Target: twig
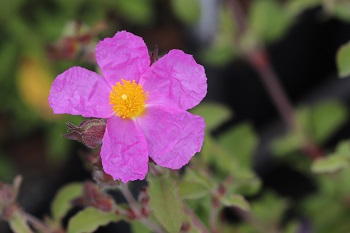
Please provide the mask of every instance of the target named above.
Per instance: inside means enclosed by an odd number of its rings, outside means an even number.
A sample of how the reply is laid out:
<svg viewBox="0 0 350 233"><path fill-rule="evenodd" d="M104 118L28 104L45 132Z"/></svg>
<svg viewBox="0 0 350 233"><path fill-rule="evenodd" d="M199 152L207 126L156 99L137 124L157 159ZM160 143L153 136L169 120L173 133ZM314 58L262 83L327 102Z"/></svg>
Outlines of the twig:
<svg viewBox="0 0 350 233"><path fill-rule="evenodd" d="M37 218L28 213L22 212L21 215L35 228L40 231L44 233L49 233L53 232L47 225Z"/></svg>
<svg viewBox="0 0 350 233"><path fill-rule="evenodd" d="M209 233L209 230L207 228L198 217L188 206L184 205L184 208L187 215L192 219L192 223L199 229L201 233Z"/></svg>
<svg viewBox="0 0 350 233"><path fill-rule="evenodd" d="M164 233L165 231L158 225L149 219L145 217L141 214L141 211L137 202L130 191L127 185L123 183L121 183L118 187L124 196L133 212L138 216L140 217L140 221L149 228L158 233Z"/></svg>
<svg viewBox="0 0 350 233"><path fill-rule="evenodd" d="M284 90L279 82L276 74L272 67L265 50L262 48L256 48L256 51L252 52L247 55L247 59L250 63L256 70L261 78L261 79L267 90L279 113L286 124L293 131L296 127L294 112L292 105L286 95Z"/></svg>

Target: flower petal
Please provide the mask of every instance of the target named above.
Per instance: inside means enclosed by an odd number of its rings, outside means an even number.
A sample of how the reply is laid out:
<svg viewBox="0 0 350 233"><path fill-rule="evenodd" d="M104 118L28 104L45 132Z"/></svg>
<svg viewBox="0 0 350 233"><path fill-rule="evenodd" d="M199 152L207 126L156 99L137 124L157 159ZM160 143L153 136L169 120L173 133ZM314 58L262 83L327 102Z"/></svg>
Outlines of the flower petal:
<svg viewBox="0 0 350 233"><path fill-rule="evenodd" d="M80 67L72 67L63 73L57 76L51 87L49 98L49 103L55 114L65 114L80 115L87 117L107 118L113 115L113 111L111 106L109 103L109 95L111 88L103 78L96 73Z"/></svg>
<svg viewBox="0 0 350 233"><path fill-rule="evenodd" d="M117 179L125 183L131 180L144 179L148 169L148 152L146 140L140 128L133 120L127 119L123 119L119 117L113 117L106 120L107 121L106 131L102 141L101 156L103 168L106 173L111 175L115 180Z"/></svg>
<svg viewBox="0 0 350 233"><path fill-rule="evenodd" d="M207 80L203 66L197 64L191 55L186 54L180 50L171 50L170 52L160 59L150 67L140 80L140 84L143 86L144 90L149 92L147 102L151 104L162 104L170 106L178 107L185 110L189 109L197 105L204 97L207 91L207 87L206 80Z"/></svg>
<svg viewBox="0 0 350 233"><path fill-rule="evenodd" d="M147 48L142 38L125 31L121 31L116 33L114 37L110 38L106 38L98 43L96 47L96 58L97 62L101 69L101 71L109 84L114 85L123 78L123 79L128 80L134 80L138 82L141 76L149 67L150 63L150 59Z"/></svg>
<svg viewBox="0 0 350 233"><path fill-rule="evenodd" d="M149 150L149 156L158 164L162 166L174 169L178 169L187 164L193 155L201 149L204 138L204 130L205 126L204 119L199 116L193 115L185 111L178 108L173 108L162 105L154 105L148 107L144 116L137 118L137 120L146 138Z"/></svg>

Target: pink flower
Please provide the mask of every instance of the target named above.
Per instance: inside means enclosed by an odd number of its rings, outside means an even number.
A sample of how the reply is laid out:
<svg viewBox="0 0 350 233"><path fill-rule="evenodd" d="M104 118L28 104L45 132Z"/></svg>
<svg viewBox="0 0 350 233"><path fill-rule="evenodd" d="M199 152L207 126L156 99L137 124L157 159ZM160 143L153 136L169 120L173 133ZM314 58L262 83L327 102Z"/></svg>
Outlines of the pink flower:
<svg viewBox="0 0 350 233"><path fill-rule="evenodd" d="M205 124L202 117L190 114L187 110L197 105L205 97L207 89L206 78L203 66L197 64L191 55L186 54L179 50L172 50L166 55L150 66L150 59L147 48L142 38L125 31L116 33L113 38L107 38L99 42L96 48L96 59L103 76L80 67L73 67L58 76L52 85L49 97L49 102L55 114L65 114L80 115L87 117L106 118L106 131L102 140L101 157L104 171L112 176L115 180L119 179L125 183L131 180L144 179L148 169L148 155L152 158L154 162L161 166L173 169L178 169L187 164L193 155L200 150L203 142Z"/></svg>

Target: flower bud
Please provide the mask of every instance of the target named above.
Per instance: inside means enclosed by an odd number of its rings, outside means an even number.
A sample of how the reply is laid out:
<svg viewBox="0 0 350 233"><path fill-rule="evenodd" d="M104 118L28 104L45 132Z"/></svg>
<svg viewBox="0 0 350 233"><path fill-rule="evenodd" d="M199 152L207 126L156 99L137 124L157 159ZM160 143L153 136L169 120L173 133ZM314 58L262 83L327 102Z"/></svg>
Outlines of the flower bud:
<svg viewBox="0 0 350 233"><path fill-rule="evenodd" d="M99 145L101 145L103 136L104 136L105 130L106 125L104 120L102 119L90 119L84 121L78 126L73 125L72 123L68 123L66 124L68 128L67 132L68 133L63 135L65 138L78 141L90 148L94 148Z"/></svg>

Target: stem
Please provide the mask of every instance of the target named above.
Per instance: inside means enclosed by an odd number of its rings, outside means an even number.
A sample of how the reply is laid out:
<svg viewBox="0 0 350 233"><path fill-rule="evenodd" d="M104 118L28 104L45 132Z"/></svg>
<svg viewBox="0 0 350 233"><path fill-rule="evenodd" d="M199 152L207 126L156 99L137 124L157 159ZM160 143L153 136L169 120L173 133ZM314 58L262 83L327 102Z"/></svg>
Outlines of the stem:
<svg viewBox="0 0 350 233"><path fill-rule="evenodd" d="M45 224L42 221L35 217L27 213L23 212L21 213L24 218L35 228L41 232L45 233L49 233L53 231Z"/></svg>
<svg viewBox="0 0 350 233"><path fill-rule="evenodd" d="M301 126L297 123L295 115L293 106L289 100L282 86L279 81L279 79L271 65L271 63L264 48L261 43L257 42L255 48L251 48L250 51L245 51L245 57L247 60L255 69L259 74L259 76L268 92L281 117L290 130L294 131L301 130ZM246 18L238 0L230 0L229 5L233 13L234 21L238 29L238 38L237 40L239 45L240 38L247 29ZM324 156L323 150L319 146L314 143L312 139L305 133L306 140L304 144L302 149L311 160L315 160L316 159Z"/></svg>
<svg viewBox="0 0 350 233"><path fill-rule="evenodd" d="M158 225L149 219L145 217L141 214L141 211L137 202L132 194L129 189L127 185L123 183L122 183L118 186L128 203L130 207L136 215L140 217L140 221L146 226L155 232L160 233L164 233L165 231Z"/></svg>
<svg viewBox="0 0 350 233"><path fill-rule="evenodd" d="M256 70L259 74L260 77L277 109L280 115L284 121L287 126L292 130L296 129L296 124L295 120L294 111L292 105L289 100L285 94L285 92L282 87L278 80L278 78L272 67L265 50L261 48L257 48L255 51L247 55L247 59L250 63Z"/></svg>
<svg viewBox="0 0 350 233"><path fill-rule="evenodd" d="M217 207L216 209L216 207L212 205L211 211L210 214L210 220L211 232L213 233L217 233L219 232L217 226L217 218L219 211Z"/></svg>
<svg viewBox="0 0 350 233"><path fill-rule="evenodd" d="M201 233L209 233L209 230L207 228L201 221L198 217L188 206L184 205L184 208L187 215L192 219L192 223L199 229Z"/></svg>

